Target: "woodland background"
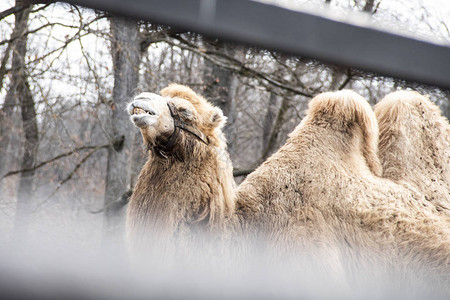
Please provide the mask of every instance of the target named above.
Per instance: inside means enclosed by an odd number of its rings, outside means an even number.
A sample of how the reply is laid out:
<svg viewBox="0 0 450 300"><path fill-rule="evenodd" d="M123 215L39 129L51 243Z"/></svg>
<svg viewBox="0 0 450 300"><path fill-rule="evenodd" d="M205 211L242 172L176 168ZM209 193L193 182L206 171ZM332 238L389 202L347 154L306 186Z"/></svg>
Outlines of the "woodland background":
<svg viewBox="0 0 450 300"><path fill-rule="evenodd" d="M450 118L450 93L440 89L378 76L347 68L327 65L304 57L294 57L271 51L238 45L157 24L126 19L106 13L62 3L5 0L0 6L0 243L19 237L44 243L75 241L79 246L98 244L115 236L122 231L127 200L146 157L138 130L133 126L124 110L127 102L141 91L157 92L172 82L188 85L224 110L229 122L225 129L237 183L286 141L287 135L301 121L309 100L319 92L342 89L354 89L374 104L391 91L402 88L411 88L430 95L446 116ZM320 11L327 8L337 16L359 13L380 27L450 45L450 8L439 5L440 1L400 0L264 0L293 8L306 4L310 9Z"/></svg>

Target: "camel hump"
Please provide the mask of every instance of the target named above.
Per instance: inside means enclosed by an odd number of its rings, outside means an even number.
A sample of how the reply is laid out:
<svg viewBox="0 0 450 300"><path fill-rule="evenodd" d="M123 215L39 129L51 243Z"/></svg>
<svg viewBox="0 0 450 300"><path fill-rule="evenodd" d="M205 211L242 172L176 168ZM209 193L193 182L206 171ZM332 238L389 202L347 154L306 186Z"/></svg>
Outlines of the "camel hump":
<svg viewBox="0 0 450 300"><path fill-rule="evenodd" d="M329 127L335 130L343 132L354 131L357 125L362 133L362 152L371 171L377 176L381 176L382 170L378 155L378 124L374 113L369 103L361 96L354 91L346 90L341 91L321 93L310 102L307 116L304 121L320 126Z"/></svg>
<svg viewBox="0 0 450 300"><path fill-rule="evenodd" d="M387 95L375 106L374 110L379 123L383 122L398 123L402 119L410 118L411 114L415 114L417 119L420 115L422 120L433 121L437 125L448 129L449 124L445 117L443 117L438 106L433 103L429 98L415 91L397 91Z"/></svg>
<svg viewBox="0 0 450 300"><path fill-rule="evenodd" d="M441 113L440 109L426 96L414 91L397 91L388 95L377 104L374 109L379 124L380 132L379 152L384 171L383 176L393 180L406 180L413 183L419 187L421 191L428 195L430 199L447 203L440 206L450 206L450 198L448 192L450 185L450 125L448 121Z"/></svg>
<svg viewBox="0 0 450 300"><path fill-rule="evenodd" d="M447 158L447 164L449 159L448 152L450 141L450 125L448 121L442 114L438 106L431 101L428 97L414 91L396 91L386 96L375 106L374 110L380 129L380 150L384 149L393 143L398 144L399 137L404 137L406 141L410 141L411 145L402 145L405 147L422 145L424 149L436 148L437 152L443 152L447 150L446 155L441 158ZM407 149L410 153L413 149ZM416 146L415 150L419 150Z"/></svg>

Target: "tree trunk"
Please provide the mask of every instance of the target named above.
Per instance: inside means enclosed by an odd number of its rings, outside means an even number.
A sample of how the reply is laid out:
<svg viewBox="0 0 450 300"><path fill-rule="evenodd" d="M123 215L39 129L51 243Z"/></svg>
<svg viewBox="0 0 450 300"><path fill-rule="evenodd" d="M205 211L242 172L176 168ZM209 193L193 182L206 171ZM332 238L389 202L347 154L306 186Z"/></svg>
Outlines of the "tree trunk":
<svg viewBox="0 0 450 300"><path fill-rule="evenodd" d="M116 16L110 17L110 25L112 37L112 43L111 47L114 69L114 81L112 111L110 136L111 146L108 150L106 185L104 204L104 214L105 242L109 242L117 242L123 232L123 222L120 206L115 205L122 197L126 193L130 190L132 148L135 135L135 130L125 110L127 102L131 99L136 91L139 75L139 68L141 57L139 46L139 29L136 21ZM110 247L110 243L105 244Z"/></svg>
<svg viewBox="0 0 450 300"><path fill-rule="evenodd" d="M373 0L366 0L365 5L363 9L364 12L371 13L373 12L375 1Z"/></svg>
<svg viewBox="0 0 450 300"><path fill-rule="evenodd" d="M274 121L277 113L277 96L275 93L271 93L269 99L267 110L263 123L262 145L262 149L266 149L268 145L273 126Z"/></svg>
<svg viewBox="0 0 450 300"><path fill-rule="evenodd" d="M285 96L281 99L281 104L276 117L275 122L269 135L265 138L266 142L263 148L261 157L258 163L265 161L276 149L275 149L280 131L285 121L285 116L289 106L289 98Z"/></svg>
<svg viewBox="0 0 450 300"><path fill-rule="evenodd" d="M342 80L344 76L344 70L338 67L334 66L330 68L331 79L330 83L329 90L332 91L338 90L341 84Z"/></svg>
<svg viewBox="0 0 450 300"><path fill-rule="evenodd" d="M235 97L238 84L238 80L232 71L222 68L207 60L204 61L204 75L203 79L204 89L204 96L215 105L221 108L224 114L228 118L224 131L227 141L228 150L231 155L234 151L236 132L235 124L237 111L236 110L236 106ZM215 39L214 41L206 41L205 46L215 51L224 53L229 56L235 56L236 52L234 46Z"/></svg>
<svg viewBox="0 0 450 300"><path fill-rule="evenodd" d="M31 5L27 8L23 9L16 13L15 26L11 37L14 41L9 43L2 59L0 67L0 90L2 89L4 77L6 74L6 65L12 52L14 51L14 61L12 64L12 73L10 85L4 101L3 106L0 110L0 196L3 182L3 177L7 172L10 166L10 162L12 158L10 154L10 147L12 135L18 135L20 132L14 132L13 128L14 120L14 108L18 103L17 91L20 78L19 74L22 70L23 66L22 60L24 60L26 49L26 37L19 38L27 29L27 22L28 16L31 10ZM22 7L20 3L16 3L16 7ZM17 44L19 48L15 48ZM22 55L22 59L18 58Z"/></svg>
<svg viewBox="0 0 450 300"><path fill-rule="evenodd" d="M38 129L36 117L36 112L32 95L27 80L25 65L25 59L27 48L27 37L20 34L27 30L27 26L29 15L31 10L31 6L24 10L16 13L15 28L21 36L16 40L16 44L13 50L11 82L6 101L8 105L16 103L20 104L22 120L22 125L25 138L24 145L24 153L22 158L21 169L31 169L34 165L36 161L38 142ZM17 195L17 204L14 228L15 233L14 240L22 242L26 239L31 217L31 213L33 209L33 197L34 171L25 171L21 173Z"/></svg>
<svg viewBox="0 0 450 300"><path fill-rule="evenodd" d="M11 140L13 134L18 134L18 132L14 132L13 124L14 124L13 120L14 108L17 104L17 100L15 88L16 84L15 82L11 82L11 85L5 97L5 100L2 108L0 111L0 192L2 188L3 177L8 171L10 166L11 156L11 152L10 148Z"/></svg>

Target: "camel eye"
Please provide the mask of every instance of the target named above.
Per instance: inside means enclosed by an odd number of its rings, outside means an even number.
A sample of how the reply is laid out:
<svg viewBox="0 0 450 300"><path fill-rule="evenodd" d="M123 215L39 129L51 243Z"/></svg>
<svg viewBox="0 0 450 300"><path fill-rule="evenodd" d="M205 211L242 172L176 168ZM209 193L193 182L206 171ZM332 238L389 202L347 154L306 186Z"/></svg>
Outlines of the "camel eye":
<svg viewBox="0 0 450 300"><path fill-rule="evenodd" d="M179 107L178 110L180 114L183 118L190 119L188 120L192 119L193 115L193 114L190 110L183 107Z"/></svg>

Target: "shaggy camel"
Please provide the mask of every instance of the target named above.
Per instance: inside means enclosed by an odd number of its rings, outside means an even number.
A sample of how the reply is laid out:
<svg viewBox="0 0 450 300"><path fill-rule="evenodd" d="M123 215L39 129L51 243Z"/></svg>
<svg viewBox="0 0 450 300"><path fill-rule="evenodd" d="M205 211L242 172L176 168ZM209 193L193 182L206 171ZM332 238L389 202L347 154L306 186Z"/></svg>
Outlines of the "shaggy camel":
<svg viewBox="0 0 450 300"><path fill-rule="evenodd" d="M312 100L306 117L292 133L284 146L257 169L236 190L233 183L232 170L221 131L225 119L219 110L186 86L172 85L160 91L162 96L149 93L140 94L128 107L132 121L140 128L144 141L149 150L149 158L140 175L128 208L127 223L131 244L139 244L143 236L156 236L158 243L165 244L181 237L185 244L194 247L198 239L195 232L199 230L221 235L232 235L237 238L261 245L263 250L282 257L301 252L320 267L339 276L344 272L352 274L355 269L374 270L380 267L382 273L410 271L409 275L431 280L436 277L445 282L450 277L450 235L448 223L434 213L434 207L418 192L381 177L382 170L377 153L378 135L377 121L369 104L359 94L349 91L321 94Z"/></svg>
<svg viewBox="0 0 450 300"><path fill-rule="evenodd" d="M214 107L202 99L191 97L190 102L181 95L190 91L187 87L173 86L171 89L172 97L168 98L150 93L141 93L129 106L129 112L135 125L140 128L144 143L149 151L149 157L138 178L127 212L127 230L132 249L146 249L145 245L151 243L154 249L159 249L163 252L170 252L169 246L175 247L173 241L177 240L177 247L180 246L180 235L186 247L194 248L201 243L197 240L202 236L195 233L207 227L209 232L218 229L222 232L227 218L231 216L234 210L233 193L235 189L231 163L225 150L226 144L221 132L226 119L220 109ZM181 93L178 98L175 92ZM162 90L164 96L167 90Z"/></svg>
<svg viewBox="0 0 450 300"><path fill-rule="evenodd" d="M437 210L446 212L450 217L450 126L448 120L442 116L439 108L426 97L416 92L408 91L399 91L390 94L377 104L374 109L379 125L380 133L379 154L383 167L383 176L399 183L406 183L411 184L424 194L427 200L434 204Z"/></svg>

